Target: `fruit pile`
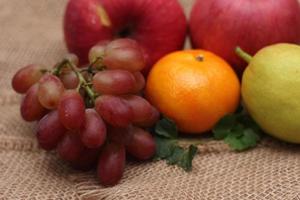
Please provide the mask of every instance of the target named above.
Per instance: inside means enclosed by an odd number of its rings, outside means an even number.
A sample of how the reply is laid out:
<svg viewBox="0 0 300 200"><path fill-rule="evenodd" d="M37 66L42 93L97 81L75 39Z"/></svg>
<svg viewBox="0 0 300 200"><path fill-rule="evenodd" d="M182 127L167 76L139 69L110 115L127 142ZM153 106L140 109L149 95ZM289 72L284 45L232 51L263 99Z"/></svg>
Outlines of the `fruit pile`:
<svg viewBox="0 0 300 200"><path fill-rule="evenodd" d="M192 46L196 50L181 50L186 36L187 21L177 0L164 1L160 0L69 0L64 17L64 34L67 47L73 54L69 54L51 70L39 65L30 65L19 70L13 78L12 85L15 91L25 95L21 105L21 115L25 121L38 121L36 136L41 147L46 150L56 150L60 157L74 167L80 169L89 169L97 165L97 175L102 185L114 185L121 179L128 154L139 160L151 159L156 153L155 158L167 160L168 164L176 164L187 171L191 169L192 161L197 151L197 146L191 145L187 148L179 146L178 133L199 134L212 132L216 140L224 140L232 149L240 151L255 147L261 138L262 130L282 140L295 143L300 143L299 125L298 120L300 116L299 101L299 45L284 44L270 45L281 42L299 44L300 32L300 6L296 0L279 0L276 5L271 0L260 3L243 1L246 6L223 0L208 0L204 6L201 0L197 0L192 10L189 22ZM241 95L245 109L239 107ZM241 84L235 71L243 78ZM160 113L165 117L158 122ZM143 98L143 88L148 101ZM87 67L78 66L86 63L88 59ZM143 74L148 75L147 84ZM250 53L253 57L245 53L242 49ZM216 11L222 15L215 16ZM254 16L260 16L259 21ZM124 39L111 40L120 37ZM249 65L246 70L246 61ZM262 16L261 10L265 11Z"/></svg>
<svg viewBox="0 0 300 200"><path fill-rule="evenodd" d="M122 176L126 159L126 153L140 160L147 160L155 155L155 142L153 137L146 129L154 124L159 119L159 112L140 95L145 83L145 79L140 71L145 67L145 58L141 48L136 41L129 39L118 39L111 42L100 42L90 50L89 55L90 64L84 68L77 68L78 58L73 54L68 54L62 62L56 64L53 69L47 69L40 65L29 65L19 70L13 78L12 85L15 91L25 95L21 104L21 115L25 121L38 121L36 136L40 146L46 150L56 150L59 156L77 169L90 169L97 164L97 175L102 185L115 185Z"/></svg>

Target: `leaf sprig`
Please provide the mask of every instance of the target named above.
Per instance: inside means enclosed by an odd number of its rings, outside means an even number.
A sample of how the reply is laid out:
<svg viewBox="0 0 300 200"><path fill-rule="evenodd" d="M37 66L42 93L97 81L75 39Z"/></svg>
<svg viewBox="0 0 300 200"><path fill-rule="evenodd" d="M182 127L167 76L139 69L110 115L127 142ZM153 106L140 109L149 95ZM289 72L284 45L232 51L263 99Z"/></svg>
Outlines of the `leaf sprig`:
<svg viewBox="0 0 300 200"><path fill-rule="evenodd" d="M196 146L195 145L191 145L187 148L182 147L179 145L178 138L178 130L176 125L172 120L165 118L164 118L158 122L157 123L155 127L155 138L157 147L156 150L156 159L161 159L166 160L168 164L173 165L177 165L182 168L186 171L190 171L192 168L192 161L198 150Z"/></svg>
<svg viewBox="0 0 300 200"><path fill-rule="evenodd" d="M260 140L262 132L260 128L254 121L246 112L245 110L240 109L240 111L234 114L227 115L221 119L213 129L213 135L216 140L222 140L226 143L234 150L238 151L242 151L247 150L256 146Z"/></svg>

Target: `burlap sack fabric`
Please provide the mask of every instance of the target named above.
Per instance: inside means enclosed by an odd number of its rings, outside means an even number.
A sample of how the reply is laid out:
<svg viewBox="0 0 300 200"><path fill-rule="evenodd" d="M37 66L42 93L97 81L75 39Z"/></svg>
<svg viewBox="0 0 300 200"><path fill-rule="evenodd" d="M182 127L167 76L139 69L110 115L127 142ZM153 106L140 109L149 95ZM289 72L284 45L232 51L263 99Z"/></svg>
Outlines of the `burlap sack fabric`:
<svg viewBox="0 0 300 200"><path fill-rule="evenodd" d="M23 65L31 63L40 63L52 65L61 58L66 51L63 41L62 28L62 16L66 0L0 0L0 121L0 199L102 199L145 199L149 200L170 199L188 200L193 199L226 200L260 199L277 200L300 200L300 146L283 144L271 139L265 139L259 147L251 151L240 153L231 152L222 142L209 141L199 146L200 152L195 159L193 165L193 171L186 173L174 166L167 166L164 162L130 163L126 168L124 177L119 185L109 188L104 188L99 185L93 172L81 172L70 169L67 165L57 158L54 153L48 153L39 149L34 136L34 124L26 123L20 118L19 111L20 97L13 92L10 85L10 80L14 72ZM187 11L192 6L192 1L181 0Z"/></svg>

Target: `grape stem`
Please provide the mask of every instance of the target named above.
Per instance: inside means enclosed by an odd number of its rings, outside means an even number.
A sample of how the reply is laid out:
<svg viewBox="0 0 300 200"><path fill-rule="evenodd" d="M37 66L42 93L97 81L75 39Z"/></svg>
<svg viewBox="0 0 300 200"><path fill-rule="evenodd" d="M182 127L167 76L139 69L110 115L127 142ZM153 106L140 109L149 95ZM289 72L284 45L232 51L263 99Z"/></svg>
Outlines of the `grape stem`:
<svg viewBox="0 0 300 200"><path fill-rule="evenodd" d="M61 72L61 71L65 66L66 68L66 64L67 64L70 62L66 59L65 59L61 62L56 64L56 66L55 66L53 71L52 74L56 76L59 76Z"/></svg>
<svg viewBox="0 0 300 200"><path fill-rule="evenodd" d="M99 57L98 57L88 66L87 70L89 73L93 73L93 69L97 69L99 71L103 71L101 70L105 69L105 65L103 65L103 57L101 56ZM99 66L95 65L97 64L101 64Z"/></svg>
<svg viewBox="0 0 300 200"><path fill-rule="evenodd" d="M103 71L105 69L105 65L103 63L103 57L97 57L94 62L93 62L85 68L81 69L80 72L87 72L94 75L95 73L95 71Z"/></svg>
<svg viewBox="0 0 300 200"><path fill-rule="evenodd" d="M43 74L50 72L52 72L50 70L46 69L42 69L39 71Z"/></svg>
<svg viewBox="0 0 300 200"><path fill-rule="evenodd" d="M94 92L90 86L91 86L91 83L88 83L80 72L77 68L73 63L66 59L65 58L62 62L58 63L56 67L54 69L52 73L57 76L61 73L61 70L65 67L69 67L76 75L79 80L79 83L76 89L79 93L80 88L84 88L84 89L87 93L90 99L91 100L93 105L94 105L96 97L100 96Z"/></svg>
<svg viewBox="0 0 300 200"><path fill-rule="evenodd" d="M69 62L67 62L70 67L76 74L79 80L79 83L77 88L78 92L81 87L84 88L91 100L94 105L95 101L96 95L93 91L89 85L89 84L85 79L82 74L78 71L76 66L72 63L68 61Z"/></svg>

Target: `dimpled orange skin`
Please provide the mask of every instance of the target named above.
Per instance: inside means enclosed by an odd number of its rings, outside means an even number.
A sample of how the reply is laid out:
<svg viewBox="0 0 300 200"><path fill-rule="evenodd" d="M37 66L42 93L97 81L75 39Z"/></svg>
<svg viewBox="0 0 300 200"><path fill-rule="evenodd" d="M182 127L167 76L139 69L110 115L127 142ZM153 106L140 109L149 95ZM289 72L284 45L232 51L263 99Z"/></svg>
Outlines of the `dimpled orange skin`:
<svg viewBox="0 0 300 200"><path fill-rule="evenodd" d="M148 77L145 91L146 97L163 115L175 121L180 131L184 133L199 134L210 131L220 118L229 113L233 113L236 109L239 103L240 97L240 83L235 73L229 65L221 58L210 52L202 50L185 50L172 53L165 56L154 65Z"/></svg>

